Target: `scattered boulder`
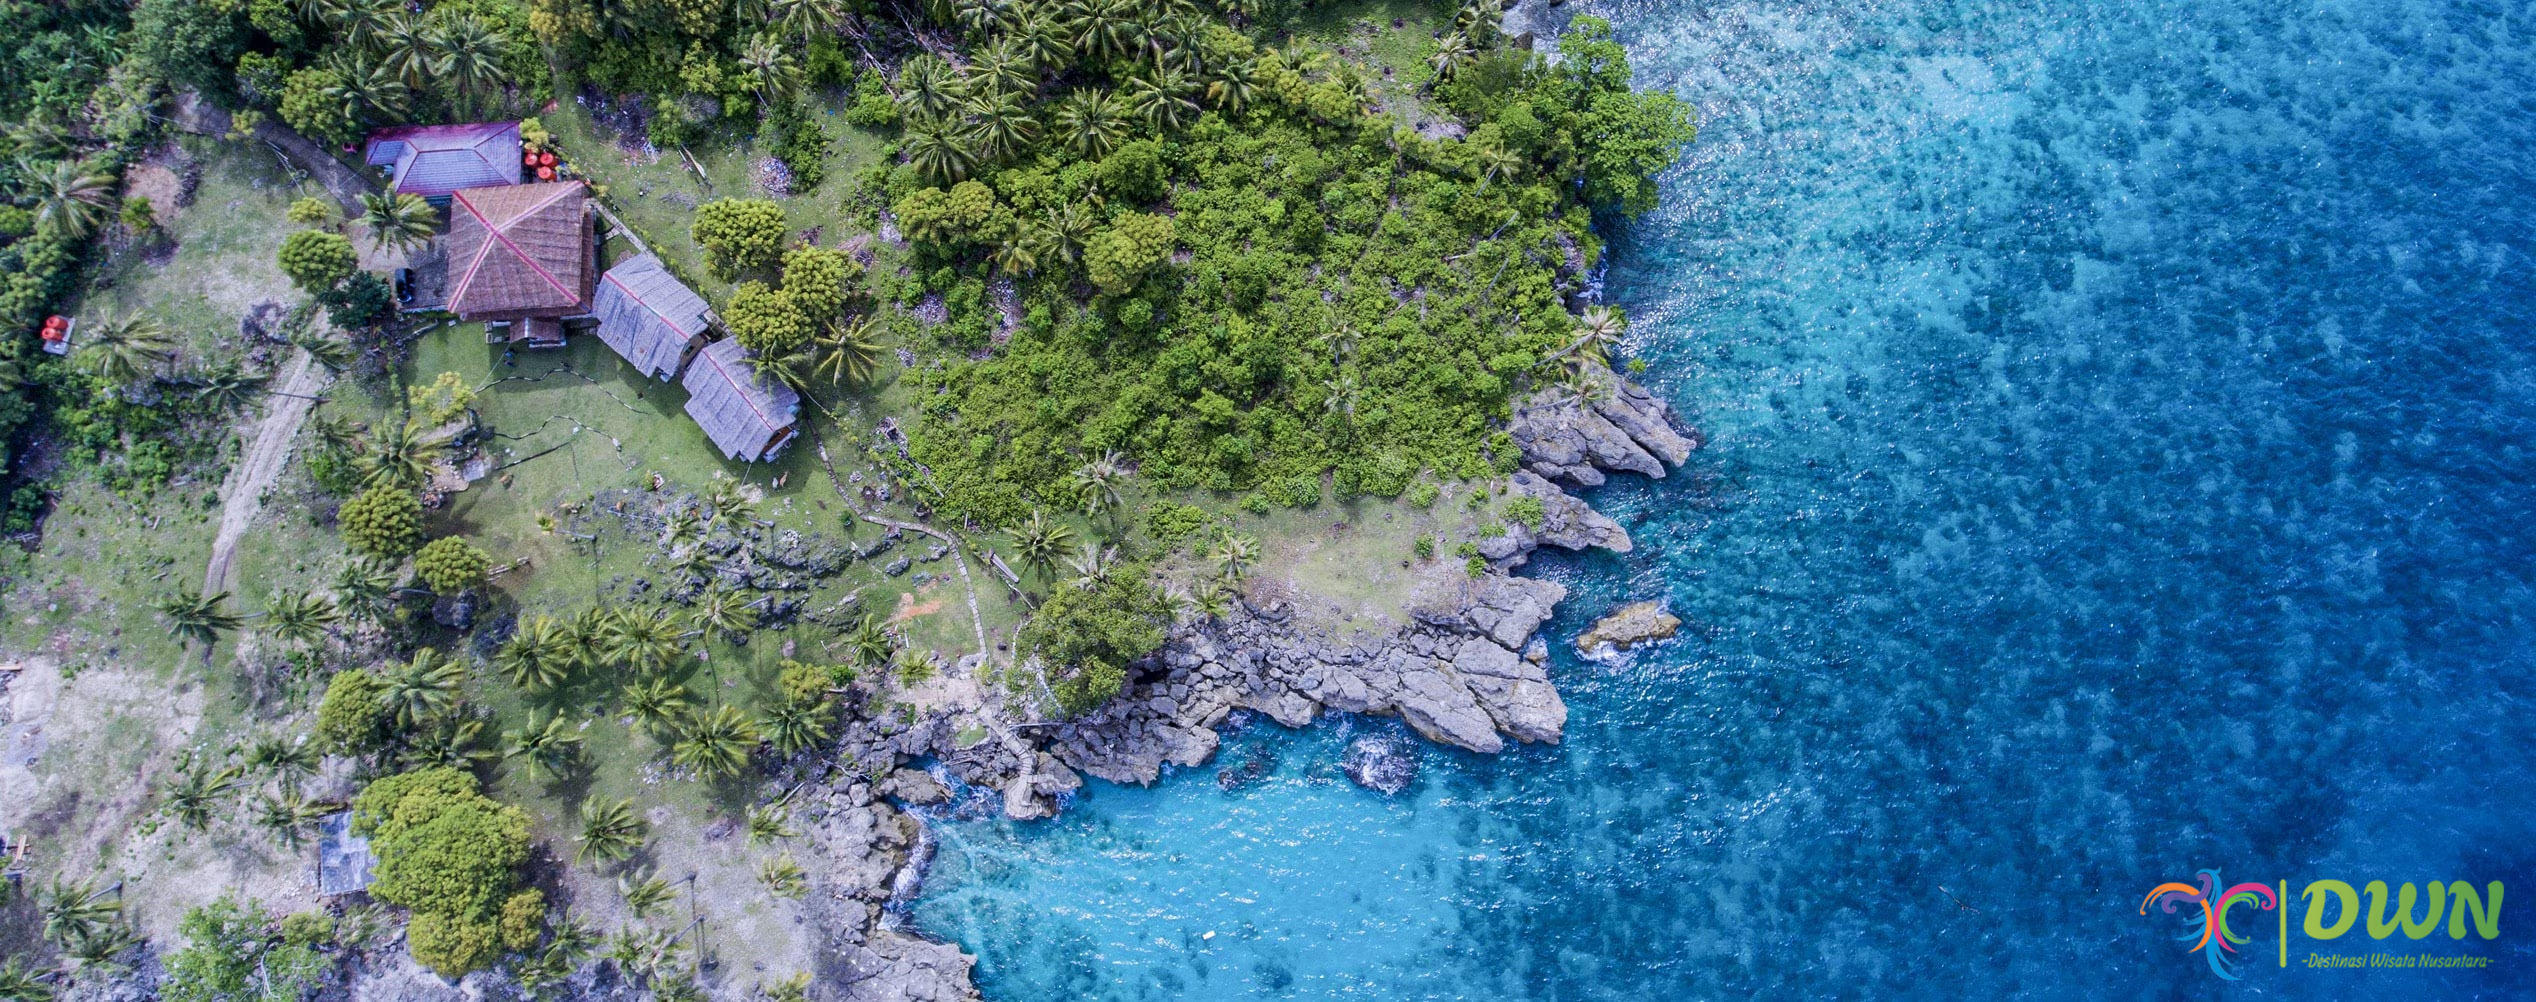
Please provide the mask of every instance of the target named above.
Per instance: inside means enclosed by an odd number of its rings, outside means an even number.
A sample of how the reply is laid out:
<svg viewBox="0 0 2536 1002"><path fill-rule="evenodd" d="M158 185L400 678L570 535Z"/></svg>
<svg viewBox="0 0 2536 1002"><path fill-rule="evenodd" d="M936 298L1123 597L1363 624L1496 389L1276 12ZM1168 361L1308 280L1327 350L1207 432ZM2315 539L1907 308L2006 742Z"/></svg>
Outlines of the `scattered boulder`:
<svg viewBox="0 0 2536 1002"><path fill-rule="evenodd" d="M1662 601L1649 600L1626 605L1604 617L1577 638L1576 644L1581 653L1593 654L1607 647L1626 651L1637 644L1674 637L1682 621L1665 611Z"/></svg>

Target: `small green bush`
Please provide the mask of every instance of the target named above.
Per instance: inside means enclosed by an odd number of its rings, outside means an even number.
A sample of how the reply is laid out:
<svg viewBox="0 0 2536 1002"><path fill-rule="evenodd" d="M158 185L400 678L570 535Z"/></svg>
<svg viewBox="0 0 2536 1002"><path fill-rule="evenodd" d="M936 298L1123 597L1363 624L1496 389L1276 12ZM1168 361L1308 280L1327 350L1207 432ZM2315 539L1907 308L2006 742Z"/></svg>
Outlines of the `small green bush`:
<svg viewBox="0 0 2536 1002"><path fill-rule="evenodd" d="M1509 519L1523 525L1528 529L1537 531L1541 526L1546 516L1545 505L1537 496L1526 495L1514 499L1507 505L1506 514Z"/></svg>
<svg viewBox="0 0 2536 1002"><path fill-rule="evenodd" d="M1440 486L1431 481L1419 481L1409 488L1406 494L1406 500L1411 506L1422 509L1431 507L1440 497Z"/></svg>
<svg viewBox="0 0 2536 1002"><path fill-rule="evenodd" d="M1283 507L1301 509L1314 507L1323 499L1319 478L1312 476L1296 476L1279 479L1270 484L1267 489L1272 501Z"/></svg>
<svg viewBox="0 0 2536 1002"><path fill-rule="evenodd" d="M1413 549L1419 559L1431 559L1435 553L1435 541L1431 536L1419 535L1414 540Z"/></svg>

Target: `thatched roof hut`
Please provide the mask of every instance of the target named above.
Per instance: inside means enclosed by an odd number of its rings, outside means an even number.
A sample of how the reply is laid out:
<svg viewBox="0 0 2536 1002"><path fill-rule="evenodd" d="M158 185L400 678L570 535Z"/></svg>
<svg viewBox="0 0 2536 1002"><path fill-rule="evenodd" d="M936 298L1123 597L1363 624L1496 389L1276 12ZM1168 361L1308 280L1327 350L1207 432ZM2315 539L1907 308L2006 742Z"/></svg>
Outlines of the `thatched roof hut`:
<svg viewBox="0 0 2536 1002"><path fill-rule="evenodd" d="M704 344L713 318L707 302L668 271L657 256L646 253L615 265L602 276L595 294L593 311L599 322L599 338L644 374L665 381L676 378L684 369L689 353Z"/></svg>
<svg viewBox="0 0 2536 1002"><path fill-rule="evenodd" d="M748 352L735 341L723 340L709 344L696 354L681 383L690 394L685 409L727 458L755 462L774 458L798 432L799 396L793 390L756 373L749 363Z"/></svg>

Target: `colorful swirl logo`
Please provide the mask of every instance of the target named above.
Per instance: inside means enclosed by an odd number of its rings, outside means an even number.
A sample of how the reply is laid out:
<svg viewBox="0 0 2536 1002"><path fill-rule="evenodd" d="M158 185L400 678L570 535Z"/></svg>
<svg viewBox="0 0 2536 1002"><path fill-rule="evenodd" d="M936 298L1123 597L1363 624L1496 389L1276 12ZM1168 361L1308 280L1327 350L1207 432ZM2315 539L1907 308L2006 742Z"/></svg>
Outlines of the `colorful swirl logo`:
<svg viewBox="0 0 2536 1002"><path fill-rule="evenodd" d="M2278 896L2271 887L2260 883L2241 883L2215 895L2213 891L2220 883L2217 869L2199 870L2200 887L2178 882L2162 883L2153 888L2143 900L2139 913L2145 916L2153 904L2168 914L2176 914L2179 905L2196 906L2200 913L2199 927L2187 930L2179 939L2195 941L2189 952L2204 952L2212 971L2225 980L2239 980L2221 954L2237 952L2235 944L2248 943L2249 937L2231 930L2228 923L2230 908L2241 903L2259 903L2259 910L2270 911L2280 907ZM2218 949L2208 949L2215 943Z"/></svg>

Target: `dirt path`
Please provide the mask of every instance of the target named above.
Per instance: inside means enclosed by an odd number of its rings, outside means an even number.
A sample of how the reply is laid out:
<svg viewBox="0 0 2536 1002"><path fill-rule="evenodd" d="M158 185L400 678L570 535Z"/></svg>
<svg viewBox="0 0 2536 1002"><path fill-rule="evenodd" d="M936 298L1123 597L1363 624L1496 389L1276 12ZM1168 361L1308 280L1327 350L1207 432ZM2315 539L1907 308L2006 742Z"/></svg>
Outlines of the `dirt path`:
<svg viewBox="0 0 2536 1002"><path fill-rule="evenodd" d="M222 486L223 509L202 592L210 594L228 590L235 548L259 509L261 497L281 471L297 432L316 402L312 398L329 380L328 374L306 352L294 349L272 392L267 395L267 413L252 428L253 438Z"/></svg>
<svg viewBox="0 0 2536 1002"><path fill-rule="evenodd" d="M254 137L272 145L292 163L326 188L348 215L357 216L362 206L358 196L377 192L376 185L329 155L323 148L274 120L268 119L258 124Z"/></svg>

